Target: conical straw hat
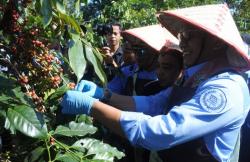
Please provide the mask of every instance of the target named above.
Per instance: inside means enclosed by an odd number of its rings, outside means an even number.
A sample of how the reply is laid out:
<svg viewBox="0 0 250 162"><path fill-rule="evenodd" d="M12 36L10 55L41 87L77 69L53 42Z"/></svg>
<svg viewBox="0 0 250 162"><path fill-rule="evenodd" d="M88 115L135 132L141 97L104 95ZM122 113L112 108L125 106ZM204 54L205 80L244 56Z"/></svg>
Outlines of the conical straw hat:
<svg viewBox="0 0 250 162"><path fill-rule="evenodd" d="M179 44L178 39L174 36L165 28L158 24L159 25L154 25L136 28L131 29L123 31L122 34L123 38L133 44L135 42L138 40L140 40L147 44L150 47L154 49L155 49L158 53L165 44L167 40L174 44Z"/></svg>
<svg viewBox="0 0 250 162"><path fill-rule="evenodd" d="M239 59L236 63L242 68L250 68L250 62L246 52L244 49L244 44L242 40L239 32L233 19L229 9L226 4L216 4L214 5L208 5L192 7L180 9L159 12L157 16L162 25L166 27L172 34L176 36L181 31L184 26L191 26L200 30L202 30L219 39L229 45L228 52L226 52L230 54L231 60L235 58Z"/></svg>

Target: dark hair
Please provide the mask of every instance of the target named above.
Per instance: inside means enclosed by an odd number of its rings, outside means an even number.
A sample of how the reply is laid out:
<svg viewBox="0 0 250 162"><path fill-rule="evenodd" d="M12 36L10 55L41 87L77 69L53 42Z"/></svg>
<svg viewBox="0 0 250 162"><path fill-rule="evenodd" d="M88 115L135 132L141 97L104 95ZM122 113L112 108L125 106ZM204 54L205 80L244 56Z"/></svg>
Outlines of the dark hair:
<svg viewBox="0 0 250 162"><path fill-rule="evenodd" d="M122 30L122 26L119 22L113 21L115 22L108 23L112 26L118 26L121 32Z"/></svg>

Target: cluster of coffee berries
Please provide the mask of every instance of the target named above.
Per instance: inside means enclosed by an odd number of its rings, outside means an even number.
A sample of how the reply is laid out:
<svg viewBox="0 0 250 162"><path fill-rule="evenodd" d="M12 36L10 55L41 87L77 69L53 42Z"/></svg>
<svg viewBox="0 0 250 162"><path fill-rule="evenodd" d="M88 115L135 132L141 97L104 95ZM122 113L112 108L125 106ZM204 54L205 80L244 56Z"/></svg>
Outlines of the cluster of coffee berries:
<svg viewBox="0 0 250 162"><path fill-rule="evenodd" d="M46 109L44 100L47 93L48 92L61 86L62 84L62 78L61 78L63 70L62 67L62 63L57 54L61 52L61 51L50 50L52 44L58 44L45 33L52 28L59 28L54 26L56 25L51 23L51 28L44 29L42 24L37 23L33 23L34 19L23 19L24 15L22 15L20 9L17 9L17 3L21 4L21 5L30 3L32 0L9 0L8 4L3 7L5 7L2 21L0 23L0 27L3 30L4 34L9 35L10 40L7 44L8 48L10 52L10 60L17 70L18 71L16 76L20 84L26 91L27 95L31 97L33 101L36 106L36 110L40 112L46 112L47 108ZM71 88L75 86L72 82L71 84L67 85ZM33 14L36 15L35 11ZM60 50L60 48L56 49Z"/></svg>
<svg viewBox="0 0 250 162"><path fill-rule="evenodd" d="M58 86L61 82L61 78L57 75L58 76L53 76L51 77L51 81L54 87L58 87Z"/></svg>
<svg viewBox="0 0 250 162"><path fill-rule="evenodd" d="M9 33L7 34L14 33L19 33L21 31L21 27L18 21L18 20L20 17L20 13L19 13L13 0L10 0L4 9L4 12L3 17L0 23L0 27L2 28L4 33Z"/></svg>
<svg viewBox="0 0 250 162"><path fill-rule="evenodd" d="M75 83L71 82L67 85L70 89L74 89L75 87Z"/></svg>
<svg viewBox="0 0 250 162"><path fill-rule="evenodd" d="M50 142L49 140L50 144L51 145L55 145L55 138L51 137L50 138Z"/></svg>
<svg viewBox="0 0 250 162"><path fill-rule="evenodd" d="M28 81L29 81L27 76L25 75L21 75L20 74L19 79L20 84L24 86L24 85L28 83Z"/></svg>
<svg viewBox="0 0 250 162"><path fill-rule="evenodd" d="M32 43L34 46L44 48L46 46L43 44L44 43L38 40L32 40Z"/></svg>
<svg viewBox="0 0 250 162"><path fill-rule="evenodd" d="M32 28L34 29L30 29L29 33L33 36L34 36L38 35L39 29L37 28Z"/></svg>
<svg viewBox="0 0 250 162"><path fill-rule="evenodd" d="M43 112L42 113L46 112L46 109L43 102L43 99L37 95L34 89L29 91L28 90L27 95L31 97L33 101L36 106L36 110L39 112Z"/></svg>

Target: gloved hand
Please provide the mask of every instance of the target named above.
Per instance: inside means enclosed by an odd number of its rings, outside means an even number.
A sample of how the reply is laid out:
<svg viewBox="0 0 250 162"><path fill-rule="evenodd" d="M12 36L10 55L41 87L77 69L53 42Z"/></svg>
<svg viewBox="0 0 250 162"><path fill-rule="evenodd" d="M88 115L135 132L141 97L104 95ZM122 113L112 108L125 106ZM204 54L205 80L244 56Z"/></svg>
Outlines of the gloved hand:
<svg viewBox="0 0 250 162"><path fill-rule="evenodd" d="M63 97L63 99L61 103L62 109L62 113L67 114L84 114L89 115L93 104L97 99L91 97L82 92L70 90L68 91L67 91Z"/></svg>
<svg viewBox="0 0 250 162"><path fill-rule="evenodd" d="M93 97L97 99L101 99L103 96L104 92L103 88L99 87L94 83L90 81L84 80L82 80L76 85L75 90L80 91L85 93L83 94L90 95L88 96Z"/></svg>

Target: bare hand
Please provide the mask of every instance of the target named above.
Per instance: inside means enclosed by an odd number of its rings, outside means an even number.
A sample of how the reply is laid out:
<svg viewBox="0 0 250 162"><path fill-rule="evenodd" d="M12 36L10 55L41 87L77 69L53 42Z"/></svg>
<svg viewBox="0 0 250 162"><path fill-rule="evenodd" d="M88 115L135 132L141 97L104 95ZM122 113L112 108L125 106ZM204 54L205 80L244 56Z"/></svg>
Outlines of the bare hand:
<svg viewBox="0 0 250 162"><path fill-rule="evenodd" d="M112 55L110 51L111 51L109 47L104 47L102 48L102 52L104 55L104 62L107 64L112 64L114 60L113 61Z"/></svg>

